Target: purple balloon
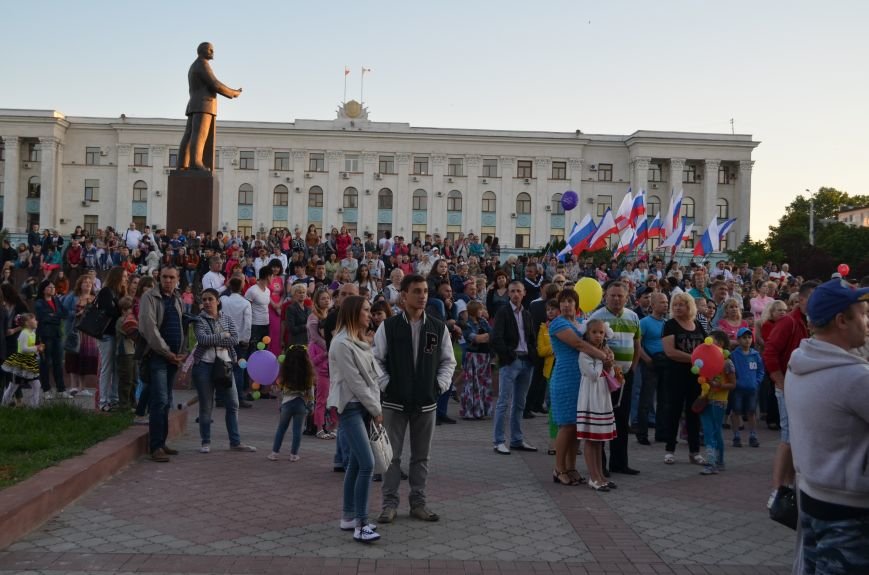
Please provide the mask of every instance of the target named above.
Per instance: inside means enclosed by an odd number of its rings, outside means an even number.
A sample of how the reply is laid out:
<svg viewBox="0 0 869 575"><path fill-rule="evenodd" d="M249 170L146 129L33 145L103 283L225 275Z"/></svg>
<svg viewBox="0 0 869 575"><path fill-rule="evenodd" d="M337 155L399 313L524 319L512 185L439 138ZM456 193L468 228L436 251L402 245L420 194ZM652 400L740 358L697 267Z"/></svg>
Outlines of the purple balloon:
<svg viewBox="0 0 869 575"><path fill-rule="evenodd" d="M565 211L569 211L573 209L577 206L578 202L578 196L575 191L569 190L562 195L561 202L562 207Z"/></svg>
<svg viewBox="0 0 869 575"><path fill-rule="evenodd" d="M277 378L279 371L279 365L277 359L273 353L267 350L259 350L250 355L247 361L247 371L253 381L265 386L271 385Z"/></svg>

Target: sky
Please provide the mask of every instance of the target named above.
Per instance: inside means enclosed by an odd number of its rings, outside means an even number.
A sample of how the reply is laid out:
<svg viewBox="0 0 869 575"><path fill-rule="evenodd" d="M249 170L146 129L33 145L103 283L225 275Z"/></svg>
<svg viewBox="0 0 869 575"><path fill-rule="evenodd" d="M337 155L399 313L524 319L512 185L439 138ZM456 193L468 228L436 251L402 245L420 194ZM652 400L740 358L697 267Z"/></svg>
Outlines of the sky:
<svg viewBox="0 0 869 575"><path fill-rule="evenodd" d="M7 87L0 96L0 108L55 109L69 116L182 117L187 98L186 72L201 40L215 44L214 72L227 85L244 88L242 98L221 106L221 119L291 122L297 119L332 119L344 93L344 66L350 66L348 99L359 98L361 66L367 67L364 98L372 121L406 122L413 126L629 134L639 129L731 133L751 134L761 144L753 153L751 235L762 239L796 195L828 185L852 194L868 193L862 182L867 160L869 69L865 27L869 19L869 2L781 0L537 1L287 1L156 1L5 1L2 8L4 56L0 59L0 78Z"/></svg>

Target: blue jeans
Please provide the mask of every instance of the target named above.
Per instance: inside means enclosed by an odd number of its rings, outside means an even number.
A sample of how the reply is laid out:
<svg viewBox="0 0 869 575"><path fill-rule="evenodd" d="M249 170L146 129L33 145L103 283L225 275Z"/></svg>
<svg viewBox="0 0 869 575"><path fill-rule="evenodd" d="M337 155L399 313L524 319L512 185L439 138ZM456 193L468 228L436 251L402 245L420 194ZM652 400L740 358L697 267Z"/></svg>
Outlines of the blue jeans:
<svg viewBox="0 0 869 575"><path fill-rule="evenodd" d="M710 401L704 411L700 414L700 418L704 436L704 441L707 452L707 464L713 466L719 466L724 465L724 445L722 428L725 412L727 406L727 402Z"/></svg>
<svg viewBox="0 0 869 575"><path fill-rule="evenodd" d="M865 545L869 537L869 513L857 517L834 519L818 519L801 509L799 517L798 545L799 549L797 560L802 562L802 573L813 575L846 575L856 573L869 573L869 546Z"/></svg>
<svg viewBox="0 0 869 575"><path fill-rule="evenodd" d="M273 443L272 452L279 453L285 435L292 420L292 435L291 454L295 455L298 454L300 445L303 425L308 411L304 401L301 397L297 397L289 402L282 403L280 410L280 419Z"/></svg>
<svg viewBox="0 0 869 575"><path fill-rule="evenodd" d="M165 358L152 353L147 360L147 366L149 377L149 451L153 452L164 447L168 435L169 421L169 413L172 406L172 384L177 371L177 365L168 362Z"/></svg>
<svg viewBox="0 0 869 575"><path fill-rule="evenodd" d="M194 269L185 269L184 272L186 283L185 285L193 286L195 278L196 270Z"/></svg>
<svg viewBox="0 0 869 575"><path fill-rule="evenodd" d="M246 370L239 366L239 362L243 359L248 359L247 346L235 345L235 349L238 361L233 364L233 374L234 384L239 402L243 399L245 384ZM219 388L215 390L216 400L220 402L224 401L225 388Z"/></svg>
<svg viewBox="0 0 869 575"><path fill-rule="evenodd" d="M342 431L340 423L341 419L339 415L338 425L335 430L336 436L336 448L333 460L333 467L341 467L346 470L348 466L350 454L346 436Z"/></svg>
<svg viewBox="0 0 869 575"><path fill-rule="evenodd" d="M343 518L347 520L355 518L359 527L368 524L368 499L374 465L374 458L369 442L366 421L368 414L362 405L357 403L349 403L340 415L340 427L349 448L349 463L346 469L343 490Z"/></svg>
<svg viewBox="0 0 869 575"><path fill-rule="evenodd" d="M504 420L508 407L510 410L509 418L510 424L510 445L521 445L524 439L521 427L527 393L531 382L532 370L532 362L526 358L521 358L499 368L499 393L495 409L494 420L494 444L497 445L505 442L505 425Z"/></svg>
<svg viewBox="0 0 869 575"><path fill-rule="evenodd" d="M193 381L197 391L199 407L199 428L202 445L209 445L211 441L211 432L212 412L214 403L215 387L211 374L214 363L201 362L194 364L192 373ZM231 447L241 444L238 423L238 416L239 402L234 387L223 388L223 394L225 406L225 423Z"/></svg>

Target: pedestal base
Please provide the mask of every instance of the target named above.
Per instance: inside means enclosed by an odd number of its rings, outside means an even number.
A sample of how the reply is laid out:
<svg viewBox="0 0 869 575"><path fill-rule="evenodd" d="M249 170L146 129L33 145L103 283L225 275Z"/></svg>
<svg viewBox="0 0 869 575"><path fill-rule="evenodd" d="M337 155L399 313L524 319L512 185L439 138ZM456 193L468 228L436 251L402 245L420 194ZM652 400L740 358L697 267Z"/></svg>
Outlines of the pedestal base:
<svg viewBox="0 0 869 575"><path fill-rule="evenodd" d="M199 233L215 233L219 228L219 195L217 187L217 182L210 171L180 170L173 170L170 174L168 180L167 203L167 220L166 229L169 234L180 228L185 231L194 230Z"/></svg>

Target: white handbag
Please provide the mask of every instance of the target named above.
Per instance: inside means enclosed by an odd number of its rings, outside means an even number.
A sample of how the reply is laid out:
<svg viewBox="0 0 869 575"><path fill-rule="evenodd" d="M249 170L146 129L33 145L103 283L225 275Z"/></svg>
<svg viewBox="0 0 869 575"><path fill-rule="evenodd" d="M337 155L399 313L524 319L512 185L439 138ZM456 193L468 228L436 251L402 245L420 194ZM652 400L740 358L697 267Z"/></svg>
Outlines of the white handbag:
<svg viewBox="0 0 869 575"><path fill-rule="evenodd" d="M369 440L374 458L374 468L373 472L376 474L382 474L386 472L390 465L393 457L393 450L387 434L382 424L376 424L372 422L370 426Z"/></svg>

